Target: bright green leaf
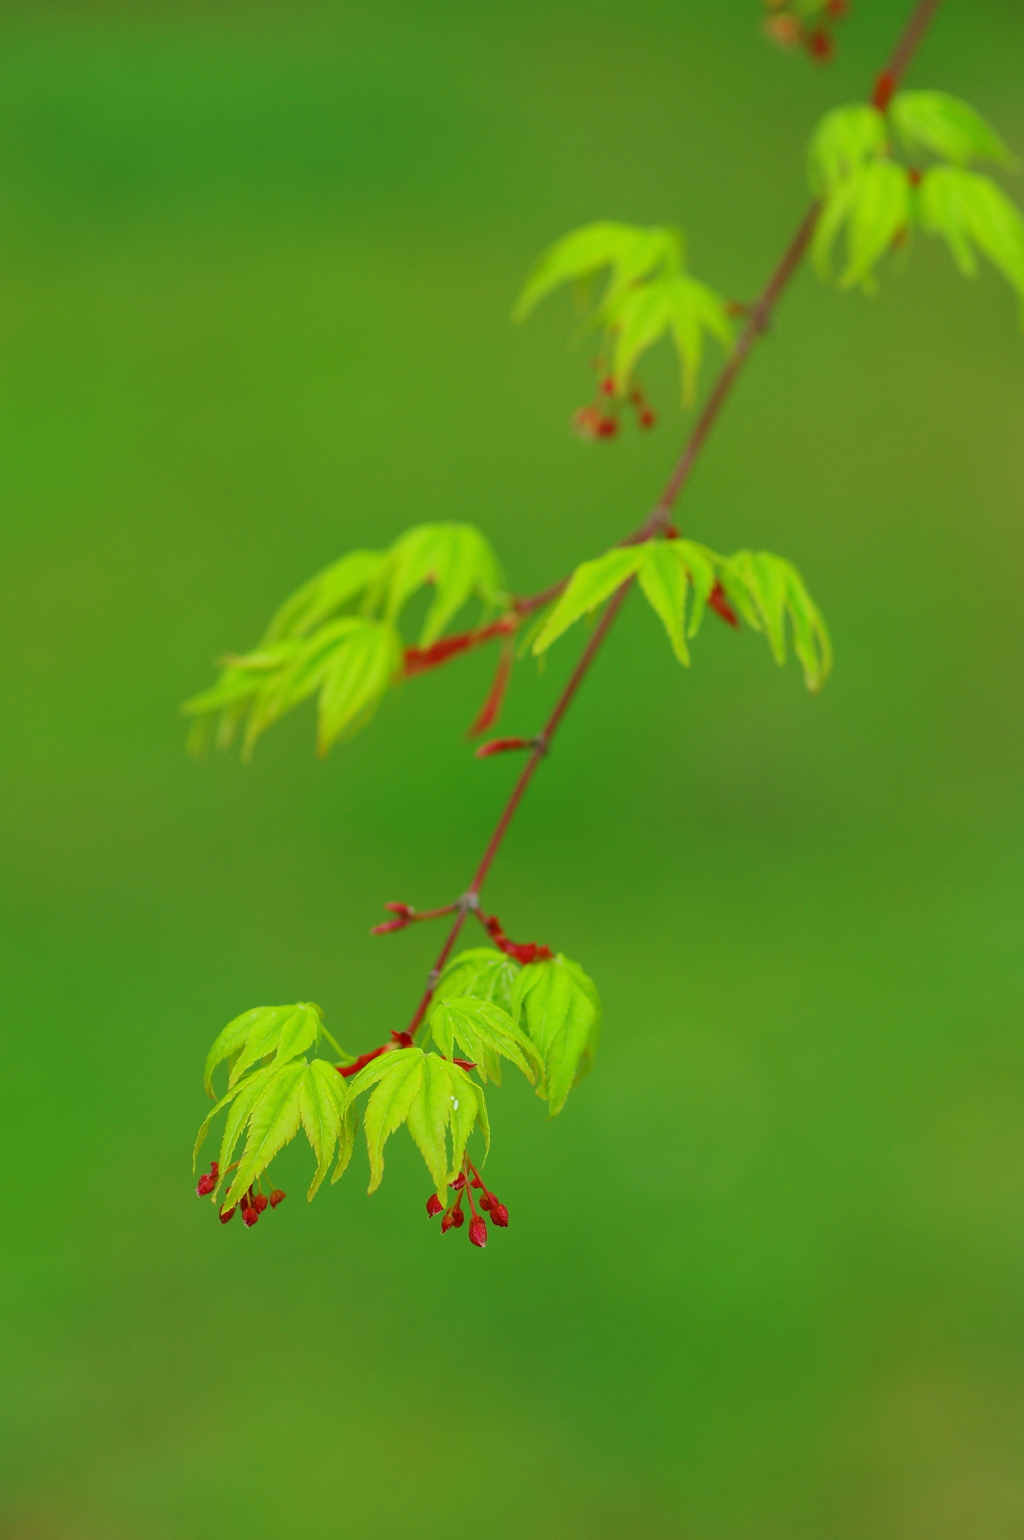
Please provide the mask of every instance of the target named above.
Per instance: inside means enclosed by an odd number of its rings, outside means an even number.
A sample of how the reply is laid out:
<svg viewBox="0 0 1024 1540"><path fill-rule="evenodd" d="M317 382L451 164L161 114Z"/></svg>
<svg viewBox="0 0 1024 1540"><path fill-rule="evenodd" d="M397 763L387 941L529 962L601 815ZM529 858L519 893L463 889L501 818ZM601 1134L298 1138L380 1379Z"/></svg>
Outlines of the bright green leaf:
<svg viewBox="0 0 1024 1540"><path fill-rule="evenodd" d="M643 547L644 559L638 571L638 581L645 596L664 626L676 656L681 663L689 665L689 657L684 631L684 615L687 585L687 572L672 542L664 541L650 541Z"/></svg>
<svg viewBox="0 0 1024 1540"><path fill-rule="evenodd" d="M1003 140L979 114L965 102L946 93L931 91L897 93L890 102L889 113L902 140L908 149L923 148L948 161L964 166L973 160L988 159L1005 166L1011 166L1014 160Z"/></svg>
<svg viewBox="0 0 1024 1540"><path fill-rule="evenodd" d="M884 115L874 107L862 104L835 108L822 118L811 141L809 152L811 182L815 193L827 193L854 174L871 160L887 152L888 136Z"/></svg>
<svg viewBox="0 0 1024 1540"><path fill-rule="evenodd" d="M542 654L573 623L596 608L636 572L645 557L641 546L615 547L602 556L578 566L565 589L555 604L533 646L534 655Z"/></svg>
<svg viewBox="0 0 1024 1540"><path fill-rule="evenodd" d="M364 1125L371 1171L369 1192L376 1190L382 1180L384 1165L383 1150L388 1139L405 1120L422 1083L424 1071L424 1054L417 1048L408 1048L381 1056L386 1062L364 1112ZM354 1083L351 1089L353 1095L358 1094Z"/></svg>
<svg viewBox="0 0 1024 1540"><path fill-rule="evenodd" d="M408 1108L407 1119L409 1130L422 1155L435 1184L438 1197L444 1201L449 1176L446 1133L455 1104L448 1064L434 1053L428 1053L423 1056L422 1071L418 1088Z"/></svg>
<svg viewBox="0 0 1024 1540"><path fill-rule="evenodd" d="M224 1199L224 1207L231 1208L258 1177L281 1148L296 1135L300 1122L300 1098L308 1067L304 1060L288 1063L272 1075L249 1114L246 1144L232 1183Z"/></svg>

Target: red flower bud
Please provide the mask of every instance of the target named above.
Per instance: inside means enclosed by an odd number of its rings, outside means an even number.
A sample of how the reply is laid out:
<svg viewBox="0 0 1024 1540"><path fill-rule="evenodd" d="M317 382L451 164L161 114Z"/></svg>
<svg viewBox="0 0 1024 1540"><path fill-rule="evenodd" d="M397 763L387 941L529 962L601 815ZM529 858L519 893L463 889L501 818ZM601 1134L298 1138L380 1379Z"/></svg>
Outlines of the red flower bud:
<svg viewBox="0 0 1024 1540"><path fill-rule="evenodd" d="M492 1201L491 1196L485 1192L479 1200L479 1207L485 1211L490 1210Z"/></svg>
<svg viewBox="0 0 1024 1540"><path fill-rule="evenodd" d="M244 1224L249 1228L253 1227L258 1221L259 1214L253 1203L242 1208L242 1216Z"/></svg>
<svg viewBox="0 0 1024 1540"><path fill-rule="evenodd" d="M487 1224L481 1215L475 1215L471 1222L469 1229L469 1238L472 1244L481 1248L485 1247L487 1243Z"/></svg>
<svg viewBox="0 0 1024 1540"><path fill-rule="evenodd" d="M257 1193L253 1199L252 1205L258 1214L262 1213L268 1204L269 1200L267 1196L262 1193Z"/></svg>
<svg viewBox="0 0 1024 1540"><path fill-rule="evenodd" d="M508 1226L508 1211L506 1206L500 1202L494 1201L491 1206L491 1218L493 1223L498 1226L504 1228Z"/></svg>
<svg viewBox="0 0 1024 1540"><path fill-rule="evenodd" d="M825 63L830 61L834 54L834 45L831 36L823 30L819 28L812 31L806 39L807 50L811 57L820 62Z"/></svg>
<svg viewBox="0 0 1024 1540"><path fill-rule="evenodd" d="M600 389L602 393L609 396L614 394L615 388L614 378L610 377L604 377L600 383Z"/></svg>
<svg viewBox="0 0 1024 1540"><path fill-rule="evenodd" d="M216 1177L212 1174L205 1174L201 1176L196 1189L197 1194L201 1197L206 1196L214 1190L217 1184Z"/></svg>
<svg viewBox="0 0 1024 1540"><path fill-rule="evenodd" d="M464 1173L460 1173L450 1184L453 1190L460 1191L465 1187L465 1177Z"/></svg>
<svg viewBox="0 0 1024 1540"><path fill-rule="evenodd" d="M429 1217L436 1217L443 1209L443 1204L436 1194L431 1194L426 1203L426 1211Z"/></svg>
<svg viewBox="0 0 1024 1540"><path fill-rule="evenodd" d="M219 1165L217 1161L211 1162L210 1173L215 1179L219 1176Z"/></svg>
<svg viewBox="0 0 1024 1540"><path fill-rule="evenodd" d="M452 1212L454 1227L461 1228L465 1222L465 1214L461 1207L456 1207Z"/></svg>
<svg viewBox="0 0 1024 1540"><path fill-rule="evenodd" d="M826 9L827 13L832 17L836 19L841 19L848 13L849 9L848 0L827 0Z"/></svg>
<svg viewBox="0 0 1024 1540"><path fill-rule="evenodd" d="M231 1220L235 1212L235 1208L233 1207L230 1209L225 1211L222 1207L219 1214L221 1223L225 1224Z"/></svg>
<svg viewBox="0 0 1024 1540"><path fill-rule="evenodd" d="M442 1234L447 1233L448 1230L455 1225L455 1210L450 1210L443 1217L441 1225L441 1230Z"/></svg>
<svg viewBox="0 0 1024 1540"><path fill-rule="evenodd" d="M275 1188L270 1195L270 1204L273 1210L286 1196L285 1191Z"/></svg>
<svg viewBox="0 0 1024 1540"><path fill-rule="evenodd" d="M477 1067L475 1062L455 1057L452 1062L453 1062L468 1072Z"/></svg>
<svg viewBox="0 0 1024 1540"><path fill-rule="evenodd" d="M618 431L618 423L615 418L609 417L601 417L598 422L595 430L598 438L610 438L615 436Z"/></svg>
<svg viewBox="0 0 1024 1540"><path fill-rule="evenodd" d="M474 1176L471 1182L472 1189L483 1189L483 1184L479 1176Z"/></svg>
<svg viewBox="0 0 1024 1540"><path fill-rule="evenodd" d="M640 428L649 429L653 427L657 420L656 414L650 407L645 407L639 414L638 420Z"/></svg>

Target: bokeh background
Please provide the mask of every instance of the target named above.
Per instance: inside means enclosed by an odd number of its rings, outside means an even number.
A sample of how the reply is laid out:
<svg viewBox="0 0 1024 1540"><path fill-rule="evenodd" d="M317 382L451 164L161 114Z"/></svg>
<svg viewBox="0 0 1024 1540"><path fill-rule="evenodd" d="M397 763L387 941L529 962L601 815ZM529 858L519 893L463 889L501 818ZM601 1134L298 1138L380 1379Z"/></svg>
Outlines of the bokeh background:
<svg viewBox="0 0 1024 1540"><path fill-rule="evenodd" d="M838 666L817 700L754 639L709 623L684 674L639 603L629 606L518 819L488 892L511 933L558 945L595 974L606 1002L606 1035L594 1074L553 1124L524 1085L494 1095L492 1177L513 1218L482 1255L424 1219L428 1180L405 1134L392 1143L384 1188L365 1198L365 1158L307 1209L308 1155L295 1146L282 1163L290 1200L252 1233L220 1226L194 1195L189 1163L205 1048L226 1019L252 1004L313 997L356 1052L406 1020L439 936L368 937L385 899L438 904L463 888L518 766L474 761L462 735L487 687L492 659L480 654L407 687L360 739L317 762L309 710L261 741L253 762L187 760L177 708L225 650L250 646L282 596L353 544L381 544L420 519L472 519L492 537L518 591L540 587L635 524L656 496L685 430L667 357L645 371L661 420L655 434L586 446L568 428L593 383L561 296L520 331L507 318L523 269L554 235L596 216L683 225L696 273L740 298L759 287L804 207L803 146L821 110L865 93L907 6L860 0L830 71L772 52L753 0L520 0L496 7L478 0L6 5L0 18L0 390L3 1002L0 1533L4 1540L404 1539L1011 1540L1024 1532L1024 893L1022 889L1024 349L1011 295L992 273L966 285L941 250L921 244L874 301L826 291L802 274L721 424L680 511L685 531L721 549L765 545L797 561L832 622ZM1015 0L948 0L910 78L966 95L1024 150L1024 15ZM507 731L534 731L579 646L565 642L543 676L520 667L504 720Z"/></svg>

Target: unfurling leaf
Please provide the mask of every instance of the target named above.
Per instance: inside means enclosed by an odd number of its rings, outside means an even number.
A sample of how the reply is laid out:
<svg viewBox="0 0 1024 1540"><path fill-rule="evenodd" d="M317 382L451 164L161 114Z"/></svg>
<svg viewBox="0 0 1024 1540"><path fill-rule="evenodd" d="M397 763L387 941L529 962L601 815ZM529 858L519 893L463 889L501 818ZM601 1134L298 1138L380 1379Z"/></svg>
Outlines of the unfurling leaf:
<svg viewBox="0 0 1024 1540"><path fill-rule="evenodd" d="M633 577L643 560L643 551L641 546L614 547L603 555L576 568L567 586L553 607L533 644L533 654L539 655L547 650L556 639L577 620L595 609L625 582Z"/></svg>
<svg viewBox="0 0 1024 1540"><path fill-rule="evenodd" d="M603 311L604 324L614 335L614 383L619 395L626 394L638 358L667 333L676 347L682 370L682 397L684 406L693 402L703 349L704 332L710 333L727 351L732 347L733 327L724 299L706 285L682 274L669 274L649 281L627 291L613 304L606 304Z"/></svg>
<svg viewBox="0 0 1024 1540"><path fill-rule="evenodd" d="M318 745L321 755L335 742L358 731L373 715L386 691L403 676L403 644L397 626L405 606L421 587L432 584L435 591L418 640L421 648L433 645L466 602L475 596L485 611L508 606L500 568L488 541L470 524L446 523L412 527L385 552L355 551L318 574L280 607L256 651L228 659L214 687L186 701L182 712L193 719L188 747L201 754L212 740L226 748L244 722L243 755L248 758L258 737L284 714L313 695L318 695ZM359 600L360 614L337 613Z"/></svg>
<svg viewBox="0 0 1024 1540"><path fill-rule="evenodd" d="M550 1117L556 1115L563 1107L570 1090L590 1068L600 1035L601 1009L596 987L579 966L560 954L553 959L527 965L522 970L513 991L513 1005L521 1027L525 1029L542 1056L545 1067L545 1081L537 1093L548 1097Z"/></svg>

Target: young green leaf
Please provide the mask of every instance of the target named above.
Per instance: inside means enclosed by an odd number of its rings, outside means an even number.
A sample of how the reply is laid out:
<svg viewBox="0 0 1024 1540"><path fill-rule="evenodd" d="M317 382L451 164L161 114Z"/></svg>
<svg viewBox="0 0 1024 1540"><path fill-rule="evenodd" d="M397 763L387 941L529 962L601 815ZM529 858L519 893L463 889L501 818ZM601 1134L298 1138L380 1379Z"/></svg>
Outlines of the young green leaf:
<svg viewBox="0 0 1024 1540"><path fill-rule="evenodd" d="M325 621L335 612L364 592L377 578L386 560L386 552L356 549L318 573L284 602L272 619L261 644L263 648L283 637L297 637L307 634Z"/></svg>
<svg viewBox="0 0 1024 1540"><path fill-rule="evenodd" d="M974 246L984 253L1024 300L1024 220L1016 206L989 177L951 166L937 166L925 173L918 194L920 224L924 231L943 237L960 271L972 277L978 269Z"/></svg>
<svg viewBox="0 0 1024 1540"><path fill-rule="evenodd" d="M409 599L426 583L434 584L435 594L424 621L418 645L427 648L441 635L448 623L474 594L489 608L504 603L502 574L491 546L473 525L453 523L417 526L399 538L392 547L382 574L385 616L394 623Z"/></svg>
<svg viewBox="0 0 1024 1540"><path fill-rule="evenodd" d="M609 288L601 304L606 306L628 287L663 265L679 267L682 256L681 239L677 231L665 228L643 228L615 222L598 222L572 231L543 253L528 277L513 313L513 320L524 321L540 300L564 283L588 279L607 268L612 270Z"/></svg>
<svg viewBox="0 0 1024 1540"><path fill-rule="evenodd" d="M317 1169L308 1192L310 1202L323 1181L339 1140L351 1150L351 1121L348 1090L334 1066L323 1060L315 1059L309 1065L299 1085L299 1111L304 1130L317 1159Z"/></svg>
<svg viewBox="0 0 1024 1540"><path fill-rule="evenodd" d="M478 999L492 1002L511 1015L511 991L521 966L510 957L496 948L480 947L465 950L448 961L435 987L433 1000L440 1002L453 995L471 996Z"/></svg>
<svg viewBox="0 0 1024 1540"><path fill-rule="evenodd" d="M543 1062L532 1041L517 1025L512 1016L494 1004L468 996L450 996L434 1006L430 1016L430 1025L435 1041L445 1058L452 1059L455 1043L459 1044L469 1059L479 1066L482 1079L497 1078L488 1074L488 1055L498 1055L513 1063L534 1084L538 1073L543 1074Z"/></svg>
<svg viewBox="0 0 1024 1540"><path fill-rule="evenodd" d="M246 1143L233 1180L224 1199L224 1207L231 1209L247 1189L262 1173L273 1158L297 1133L300 1122L300 1098L308 1067L304 1059L288 1063L271 1075L249 1114Z"/></svg>
<svg viewBox="0 0 1024 1540"><path fill-rule="evenodd" d="M423 1056L422 1071L418 1088L408 1108L407 1119L409 1130L423 1157L434 1183L439 1198L445 1202L449 1173L447 1149L447 1131L454 1108L454 1098L448 1063L434 1053L428 1053Z"/></svg>
<svg viewBox="0 0 1024 1540"><path fill-rule="evenodd" d="M715 553L691 541L676 539L669 542L686 573L693 591L690 618L687 634L690 640L698 633L705 611L707 601L714 587L716 579L716 563L721 560Z"/></svg>
<svg viewBox="0 0 1024 1540"><path fill-rule="evenodd" d="M663 623L676 656L681 663L689 665L689 656L684 631L684 618L687 584L687 571L672 541L650 541L643 547L644 559L638 571L639 584L649 603Z"/></svg>
<svg viewBox="0 0 1024 1540"><path fill-rule="evenodd" d="M576 568L566 588L555 604L533 645L533 654L539 655L547 650L556 639L576 621L596 608L637 571L644 559L643 546L615 547L603 555Z"/></svg>
<svg viewBox="0 0 1024 1540"><path fill-rule="evenodd" d="M424 1055L421 1049L411 1047L390 1052L373 1061L374 1065L384 1062L364 1113L364 1125L371 1171L371 1178L368 1192L372 1193L380 1184L384 1167L383 1149L388 1139L405 1120L423 1081L424 1069ZM367 1073L364 1069L349 1088L354 1097L362 1087L356 1085Z"/></svg>
<svg viewBox="0 0 1024 1540"><path fill-rule="evenodd" d="M973 160L990 160L1005 166L1012 166L1014 158L997 132L967 103L946 93L931 91L899 92L892 99L889 109L890 116L904 145L910 150L921 148L958 165L966 165Z"/></svg>
<svg viewBox="0 0 1024 1540"><path fill-rule="evenodd" d="M254 1023L245 1044L238 1053L229 1073L229 1087L234 1085L256 1062L274 1053L276 1064L297 1056L319 1041L319 1008L310 1004L299 1004L288 1008L280 1008L280 1015L275 1011L267 1011ZM284 1046L284 1055L279 1051Z"/></svg>
<svg viewBox="0 0 1024 1540"><path fill-rule="evenodd" d="M776 661L783 665L786 657L786 615L793 626L794 650L803 667L806 686L813 691L820 689L827 679L832 665L832 648L827 628L798 571L791 563L771 553L743 550L720 562L719 576L729 600L751 627L765 632Z"/></svg>
<svg viewBox="0 0 1024 1540"><path fill-rule="evenodd" d="M813 190L818 194L827 193L854 174L870 161L887 152L888 136L884 115L876 108L861 103L834 109L822 118L812 138L809 149L810 178Z"/></svg>
<svg viewBox="0 0 1024 1540"><path fill-rule="evenodd" d="M387 623L363 622L361 628L350 636L345 644L335 650L324 673L319 695L318 751L322 756L338 738L350 736L364 726L376 710L388 688L400 673L402 662L401 641L393 627Z"/></svg>
<svg viewBox="0 0 1024 1540"><path fill-rule="evenodd" d="M627 291L613 304L606 304L602 312L603 321L615 335L614 364L614 386L620 395L626 393L633 370L640 356L667 333L671 336L680 359L683 383L683 405L689 405L693 398L703 350L703 333L708 330L727 350L732 346L733 328L723 299L704 284L680 273L652 279Z"/></svg>
<svg viewBox="0 0 1024 1540"><path fill-rule="evenodd" d="M453 1146L452 1157L452 1171L457 1172L461 1165L468 1138L478 1122L485 1140L485 1158L489 1154L491 1138L488 1112L483 1088L471 1079L470 1075L460 1066L453 1063L448 1066L453 1092L451 1122Z"/></svg>
<svg viewBox="0 0 1024 1540"><path fill-rule="evenodd" d="M578 967L560 954L554 959L524 966L513 992L513 1002L519 1018L543 1056L546 1068L546 1084L539 1093L548 1095L550 1117L561 1110L572 1087L590 1066L600 1030L600 1007L595 986Z"/></svg>

